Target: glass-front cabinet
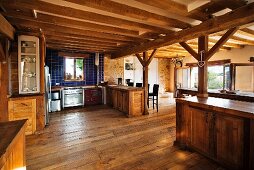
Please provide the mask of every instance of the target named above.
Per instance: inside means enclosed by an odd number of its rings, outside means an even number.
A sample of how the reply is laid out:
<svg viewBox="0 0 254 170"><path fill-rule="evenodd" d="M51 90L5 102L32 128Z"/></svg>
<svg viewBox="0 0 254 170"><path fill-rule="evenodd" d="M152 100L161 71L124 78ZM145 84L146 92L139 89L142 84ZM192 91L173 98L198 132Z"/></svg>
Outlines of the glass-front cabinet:
<svg viewBox="0 0 254 170"><path fill-rule="evenodd" d="M40 89L40 71L39 66L40 68L39 59L39 38L32 36L28 36L22 35L18 37L18 55L19 83L19 93L21 94L34 93L39 93Z"/></svg>

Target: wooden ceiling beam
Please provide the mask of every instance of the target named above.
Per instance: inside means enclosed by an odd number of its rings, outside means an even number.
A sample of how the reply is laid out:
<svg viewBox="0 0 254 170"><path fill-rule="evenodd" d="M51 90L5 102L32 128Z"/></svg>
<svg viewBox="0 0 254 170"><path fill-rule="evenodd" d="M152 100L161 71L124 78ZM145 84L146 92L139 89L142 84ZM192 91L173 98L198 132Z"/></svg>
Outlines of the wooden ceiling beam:
<svg viewBox="0 0 254 170"><path fill-rule="evenodd" d="M14 9L8 9L8 12L2 14L8 17L22 19L34 22L38 22L51 24L68 27L73 28L95 31L100 32L117 34L121 35L132 36L138 36L139 34L139 32L137 31L120 28L111 26L109 26L98 24L82 21L80 21L73 19L66 18L55 16L50 15L46 14L37 13L37 17L36 19L32 17L28 14L24 12L22 12L22 15Z"/></svg>
<svg viewBox="0 0 254 170"><path fill-rule="evenodd" d="M95 48L97 49L89 48L82 48L69 46L59 45L47 44L47 46L46 44L47 48L53 48L61 50L67 49L71 51L87 52L92 52L90 53L97 52L103 53L110 52L112 51L108 50L99 49Z"/></svg>
<svg viewBox="0 0 254 170"><path fill-rule="evenodd" d="M253 45L254 47L254 41L252 40L245 39L237 36L233 36L230 38L234 41L244 45Z"/></svg>
<svg viewBox="0 0 254 170"><path fill-rule="evenodd" d="M53 42L49 41L49 43L47 40L47 44L52 45L67 46L71 47L84 48L89 49L89 48L93 49L108 50L117 50L117 48L113 47L106 47L91 45L80 45L69 43L62 42L62 43L57 42Z"/></svg>
<svg viewBox="0 0 254 170"><path fill-rule="evenodd" d="M111 47L118 47L116 43L115 44L111 43L113 44L107 43L109 44L105 43L96 42L86 41L81 41L66 39L63 38L63 39L53 37L47 36L46 35L46 40L49 41L57 42L62 43L60 42L71 43L80 45L84 44L85 45L94 45L98 46Z"/></svg>
<svg viewBox="0 0 254 170"><path fill-rule="evenodd" d="M234 27L236 28L232 28L227 31L218 41L208 52L206 58L207 56L207 60L208 60L222 47L228 40L238 29L238 27Z"/></svg>
<svg viewBox="0 0 254 170"><path fill-rule="evenodd" d="M179 44L187 51L196 59L198 60L198 56L199 57L197 52L190 47L186 42L180 42Z"/></svg>
<svg viewBox="0 0 254 170"><path fill-rule="evenodd" d="M2 0L2 4L7 7L15 8L19 8L34 9L39 13L49 13L70 17L101 23L112 25L122 28L127 29L139 31L147 31L166 32L170 30L165 28L160 27L157 25L150 25L139 22L130 21L125 19L118 18L110 16L104 15L98 13L92 12L76 9L58 4L58 5L37 0L29 1L23 2L25 1L19 0Z"/></svg>
<svg viewBox="0 0 254 170"><path fill-rule="evenodd" d="M160 15L146 11L141 9L118 3L113 1L107 0L96 1L92 0L65 0L69 2L70 2L89 7L105 11L112 13L129 17L141 20L146 21L159 25L184 29L190 27L191 25L187 23L174 19L170 18Z"/></svg>
<svg viewBox="0 0 254 170"><path fill-rule="evenodd" d="M135 47L122 49L122 50L112 54L112 58L116 58L121 57L135 53L137 53L148 50L165 46L176 43L181 42L187 41L187 40L199 37L203 35L208 35L212 33L217 32L235 27L253 22L254 18L254 3L250 3L250 4L235 10L231 12L215 18L210 19L196 26L190 27L192 28L182 30L164 37L164 38L159 39L149 42L143 44Z"/></svg>
<svg viewBox="0 0 254 170"><path fill-rule="evenodd" d="M118 40L106 38L98 37L94 37L91 35L80 35L71 33L61 32L61 30L58 31L44 30L44 34L47 36L53 36L60 37L68 39L69 38L74 40L85 41L92 41L100 43L107 43L111 44L114 43L121 44L125 44L131 42L134 44L137 44L137 42L133 42L130 40Z"/></svg>
<svg viewBox="0 0 254 170"><path fill-rule="evenodd" d="M85 30L74 28L67 27L63 26L59 26L52 24L36 22L31 21L27 20L21 19L8 18L10 22L14 24L15 25L19 25L34 28L42 28L43 30L54 31L60 31L64 33L68 33L81 35L85 35L97 37L101 37L111 39L121 40L140 41L145 41L145 40L135 37L129 37L120 35L105 33L97 32L95 31Z"/></svg>
<svg viewBox="0 0 254 170"><path fill-rule="evenodd" d="M58 51L58 56L67 57L76 57L87 58L91 55L90 54L78 53L73 53L60 51L59 53Z"/></svg>
<svg viewBox="0 0 254 170"><path fill-rule="evenodd" d="M0 26L1 24L0 29L0 33L4 35L10 39L13 40L14 38L14 34L15 30L9 22L0 14Z"/></svg>

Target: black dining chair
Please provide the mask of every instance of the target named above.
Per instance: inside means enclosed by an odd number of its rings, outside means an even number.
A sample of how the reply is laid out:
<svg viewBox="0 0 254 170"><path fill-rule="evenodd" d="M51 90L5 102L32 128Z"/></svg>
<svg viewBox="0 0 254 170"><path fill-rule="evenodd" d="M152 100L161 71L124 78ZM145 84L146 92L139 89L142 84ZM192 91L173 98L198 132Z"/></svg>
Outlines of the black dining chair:
<svg viewBox="0 0 254 170"><path fill-rule="evenodd" d="M148 93L148 108L149 106L149 101L152 100L153 102L153 108L154 110L154 105L156 105L157 111L158 113L158 99L159 85L158 84L154 84L153 88L153 92L152 93Z"/></svg>
<svg viewBox="0 0 254 170"><path fill-rule="evenodd" d="M141 83L136 83L136 87L142 87L143 84Z"/></svg>
<svg viewBox="0 0 254 170"><path fill-rule="evenodd" d="M133 88L134 84L133 82L129 82L128 85L128 86L132 86Z"/></svg>

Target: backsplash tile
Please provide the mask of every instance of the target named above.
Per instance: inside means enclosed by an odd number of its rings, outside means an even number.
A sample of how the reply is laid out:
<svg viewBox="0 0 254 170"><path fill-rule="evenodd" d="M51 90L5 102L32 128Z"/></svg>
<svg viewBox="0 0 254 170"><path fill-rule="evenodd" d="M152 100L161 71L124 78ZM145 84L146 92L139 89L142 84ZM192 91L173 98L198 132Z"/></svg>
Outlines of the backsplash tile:
<svg viewBox="0 0 254 170"><path fill-rule="evenodd" d="M47 49L46 54L46 65L50 67L49 68L51 76L51 82L53 87L57 84L55 83L60 83L61 86L73 86L92 85L96 85L97 83L97 69L95 63L95 54L90 54L90 57L85 59L84 70L84 74L85 80L83 81L64 81L64 58L60 56L58 56L58 51L56 50ZM104 59L103 55L100 55L99 60L99 76L98 74L99 81L103 81L104 79Z"/></svg>

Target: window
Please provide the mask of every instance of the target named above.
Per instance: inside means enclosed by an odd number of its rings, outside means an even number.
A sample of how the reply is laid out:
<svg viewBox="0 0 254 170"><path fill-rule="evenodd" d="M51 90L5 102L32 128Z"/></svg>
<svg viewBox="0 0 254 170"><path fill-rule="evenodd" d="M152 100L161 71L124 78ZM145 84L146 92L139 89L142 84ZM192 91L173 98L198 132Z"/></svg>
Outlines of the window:
<svg viewBox="0 0 254 170"><path fill-rule="evenodd" d="M242 92L254 92L254 66L249 65L237 66L236 64L235 69L235 90L240 90Z"/></svg>
<svg viewBox="0 0 254 170"><path fill-rule="evenodd" d="M212 66L208 67L208 89L223 89L224 83L224 66L222 65L218 65L220 66Z"/></svg>
<svg viewBox="0 0 254 170"><path fill-rule="evenodd" d="M79 81L84 80L84 59L80 58L65 58L65 80L68 81Z"/></svg>

